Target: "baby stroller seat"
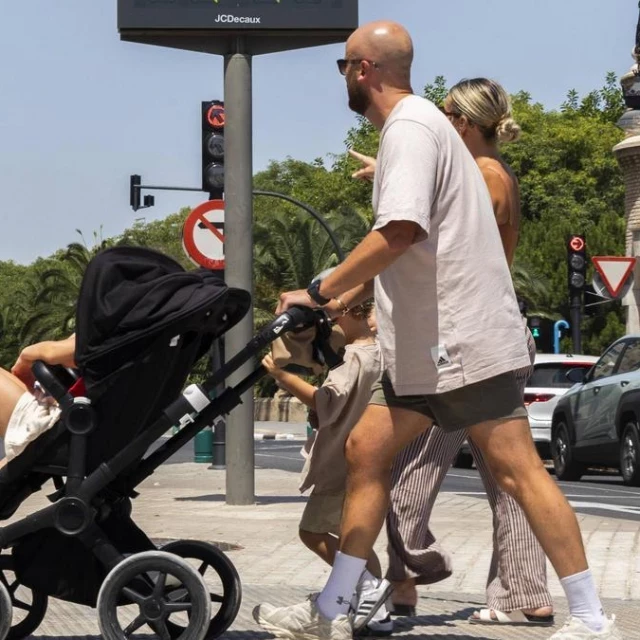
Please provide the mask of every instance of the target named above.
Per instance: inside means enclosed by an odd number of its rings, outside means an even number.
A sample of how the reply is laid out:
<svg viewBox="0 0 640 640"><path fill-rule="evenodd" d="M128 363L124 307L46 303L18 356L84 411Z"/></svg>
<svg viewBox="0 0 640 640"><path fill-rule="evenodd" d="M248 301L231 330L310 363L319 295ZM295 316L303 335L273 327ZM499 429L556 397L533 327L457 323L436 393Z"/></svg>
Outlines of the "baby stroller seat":
<svg viewBox="0 0 640 640"><path fill-rule="evenodd" d="M146 624L161 636L186 640L218 637L233 621L240 605L240 582L234 567L222 552L208 543L180 541L160 552L131 518L131 499L138 496L134 488L214 418L228 412L240 403L240 396L265 374L262 367L218 397L215 392L228 376L283 332L315 321L313 312L295 308L277 318L205 383L182 388L195 362L210 349L212 342L237 323L250 309L249 293L228 287L207 270L185 271L177 262L155 251L138 248L114 248L99 253L88 266L81 286L76 319L76 361L86 396L74 398L68 391L70 380L62 381L42 362L34 366L35 375L60 404L63 415L55 426L32 443L0 472L0 521L12 516L25 498L52 479L56 487L50 506L0 528L0 590L0 640L22 638L33 632L43 619L49 596L98 608L98 618L103 638L124 638ZM218 573L224 594L210 594L201 576L179 556L196 558ZM140 612L125 628L118 616L122 605L136 603ZM148 451L175 424L184 428L153 452ZM31 604L25 604L16 597L16 585L32 590ZM12 618L11 607L27 613L9 629L3 629ZM211 601L221 604L212 620ZM16 576L10 585L7 577L11 572Z"/></svg>

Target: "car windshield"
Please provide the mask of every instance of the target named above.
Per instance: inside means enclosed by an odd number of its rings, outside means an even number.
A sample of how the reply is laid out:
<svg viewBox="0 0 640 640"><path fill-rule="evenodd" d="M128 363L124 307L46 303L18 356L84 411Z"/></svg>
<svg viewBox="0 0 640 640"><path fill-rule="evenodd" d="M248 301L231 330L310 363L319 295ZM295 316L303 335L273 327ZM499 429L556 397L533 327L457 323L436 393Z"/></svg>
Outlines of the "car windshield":
<svg viewBox="0 0 640 640"><path fill-rule="evenodd" d="M574 383L567 379L566 375L572 369L579 368L587 370L594 365L587 363L558 362L556 363L535 364L534 372L526 384L527 387L544 388L570 388Z"/></svg>

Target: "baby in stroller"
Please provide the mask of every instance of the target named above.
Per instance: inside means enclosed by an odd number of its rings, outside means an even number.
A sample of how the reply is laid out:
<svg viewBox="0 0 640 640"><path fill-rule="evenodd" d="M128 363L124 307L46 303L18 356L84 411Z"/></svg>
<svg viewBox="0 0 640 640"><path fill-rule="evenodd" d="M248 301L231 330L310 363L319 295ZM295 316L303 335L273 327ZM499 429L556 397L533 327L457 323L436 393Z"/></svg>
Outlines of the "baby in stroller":
<svg viewBox="0 0 640 640"><path fill-rule="evenodd" d="M71 368L75 366L75 334L63 340L40 342L23 349L10 372L0 368L0 436L4 441L5 457L0 462L0 468L23 451L27 445L53 426L60 417L60 409L52 398L36 382L32 369L35 362L39 360L49 365L58 365Z"/></svg>

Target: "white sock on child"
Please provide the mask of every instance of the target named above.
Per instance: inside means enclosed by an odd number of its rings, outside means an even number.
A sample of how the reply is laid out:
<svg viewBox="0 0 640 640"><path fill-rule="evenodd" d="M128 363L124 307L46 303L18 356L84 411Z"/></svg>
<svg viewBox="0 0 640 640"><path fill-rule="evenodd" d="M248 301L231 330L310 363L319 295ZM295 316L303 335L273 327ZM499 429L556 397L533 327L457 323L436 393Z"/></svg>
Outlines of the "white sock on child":
<svg viewBox="0 0 640 640"><path fill-rule="evenodd" d="M349 610L351 599L361 575L366 565L366 560L358 558L337 552L331 573L327 583L318 597L316 604L321 614L328 619L334 619L339 615L346 615Z"/></svg>
<svg viewBox="0 0 640 640"><path fill-rule="evenodd" d="M357 584L357 588L364 587L374 588L378 586L380 580L372 574L369 570L365 568L359 579Z"/></svg>
<svg viewBox="0 0 640 640"><path fill-rule="evenodd" d="M606 620L593 577L590 569L561 579L560 581L564 589L568 602L571 616L578 618L584 622L586 626L594 632L598 633L605 627Z"/></svg>

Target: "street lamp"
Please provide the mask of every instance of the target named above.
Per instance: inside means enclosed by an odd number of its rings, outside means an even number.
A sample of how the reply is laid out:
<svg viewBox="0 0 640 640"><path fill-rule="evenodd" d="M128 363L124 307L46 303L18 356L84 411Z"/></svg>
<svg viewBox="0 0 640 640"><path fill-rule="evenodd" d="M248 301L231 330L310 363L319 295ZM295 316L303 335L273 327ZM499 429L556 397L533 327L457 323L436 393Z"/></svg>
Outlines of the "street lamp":
<svg viewBox="0 0 640 640"><path fill-rule="evenodd" d="M617 124L624 130L627 136L631 136L640 134L640 15L636 31L636 38L635 45L632 51L632 56L635 62L629 71L621 77L620 81L622 88L625 103L629 110L625 112Z"/></svg>

